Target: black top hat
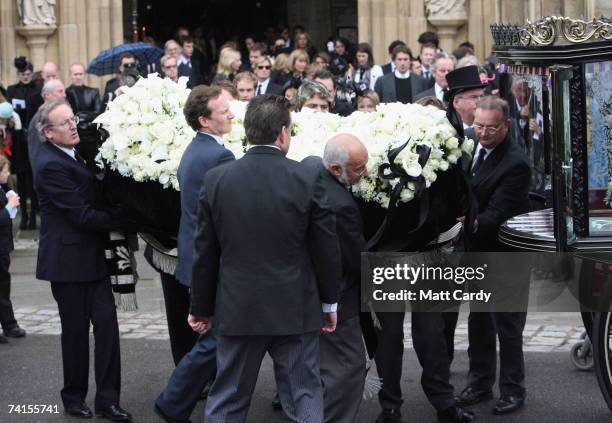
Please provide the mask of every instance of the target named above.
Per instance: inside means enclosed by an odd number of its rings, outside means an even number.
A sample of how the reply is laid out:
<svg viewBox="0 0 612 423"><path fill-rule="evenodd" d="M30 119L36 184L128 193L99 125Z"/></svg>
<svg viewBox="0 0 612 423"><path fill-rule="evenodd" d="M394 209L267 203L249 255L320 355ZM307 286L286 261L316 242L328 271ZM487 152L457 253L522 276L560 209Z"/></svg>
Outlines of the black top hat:
<svg viewBox="0 0 612 423"><path fill-rule="evenodd" d="M472 65L456 69L450 72L445 76L448 83L449 94L453 95L465 90L480 88L485 88L488 84L486 83L482 83L479 76L479 70L477 66Z"/></svg>

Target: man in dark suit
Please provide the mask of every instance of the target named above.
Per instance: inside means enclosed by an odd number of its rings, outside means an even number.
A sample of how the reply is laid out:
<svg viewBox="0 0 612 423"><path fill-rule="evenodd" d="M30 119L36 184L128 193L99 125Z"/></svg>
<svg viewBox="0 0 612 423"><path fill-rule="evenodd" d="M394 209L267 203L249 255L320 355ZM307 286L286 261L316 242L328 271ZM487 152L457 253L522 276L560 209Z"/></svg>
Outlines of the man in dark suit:
<svg viewBox="0 0 612 423"><path fill-rule="evenodd" d="M401 45L406 45L403 41L399 40L394 40L396 41L391 42L388 47L388 53L391 60L390 62L386 64L381 66L384 75L392 73L395 71L395 65L393 61L393 51L396 46Z"/></svg>
<svg viewBox="0 0 612 423"><path fill-rule="evenodd" d="M75 114L82 112L90 112L94 118L100 114L102 105L100 98L99 90L96 88L85 86L85 67L80 63L75 63L70 66L70 76L72 84L66 88L66 97L70 104Z"/></svg>
<svg viewBox="0 0 612 423"><path fill-rule="evenodd" d="M447 104L448 83L446 77L448 73L454 70L455 63L453 58L445 52L440 52L435 55L430 68L432 75L433 86L430 88L423 91L415 96L415 101L427 96L431 96L435 97L445 105Z"/></svg>
<svg viewBox="0 0 612 423"><path fill-rule="evenodd" d="M336 312L341 271L340 254L336 233L334 216L328 204L320 173L286 158L291 136L291 120L287 99L266 95L253 98L247 107L244 124L251 147L242 159L212 170L206 175L199 202L199 223L196 235L190 322L195 331L204 332L211 328L213 316L218 339L217 374L207 400L205 418L207 422L244 422L263 357L267 351L273 358L281 403L286 415L294 421L322 422L323 418L323 397L319 365L319 331L334 332L336 324Z"/></svg>
<svg viewBox="0 0 612 423"><path fill-rule="evenodd" d="M200 60L193 56L195 51L193 38L189 37L181 38L181 48L182 46L181 54L178 60L178 76L185 76L189 78L188 87L192 88L203 83L202 76L201 65Z"/></svg>
<svg viewBox="0 0 612 423"><path fill-rule="evenodd" d="M62 329L62 352L64 372L64 387L61 394L66 412L70 416L86 418L92 417L92 413L85 403L88 387L89 359L89 323L94 325L96 394L95 401L95 411L99 416L115 421L131 421L131 415L119 407L120 383L120 357L118 323L110 280L105 264L103 241L109 231L116 226L112 215L100 208L93 174L81 161L74 148L79 141L75 118L69 104L63 100L54 100L43 105L39 111L39 129L46 139L37 155L34 179L40 202L41 226L36 275L38 279L51 281L51 289L58 306Z"/></svg>
<svg viewBox="0 0 612 423"><path fill-rule="evenodd" d="M425 44L421 45L420 50L419 59L421 63L421 75L426 82L428 87L434 87L435 80L431 66L434 62L434 58L437 52L437 49L435 45L430 43Z"/></svg>
<svg viewBox="0 0 612 423"><path fill-rule="evenodd" d="M474 233L468 235L474 251L486 252L505 251L498 239L499 228L505 220L529 210L529 194L530 168L527 158L510 136L511 121L507 101L493 97L486 97L477 105L473 126L479 141L470 170L473 174L472 185L478 204L478 210ZM495 381L496 369L496 334L499 338L500 348L500 397L493 410L494 414L507 414L517 410L523 406L526 393L524 383L525 374L522 344L522 334L526 320L526 312L474 312L469 315L468 327L470 368L468 378L468 385L456 399L459 404L468 405L492 399L492 387ZM527 275L515 275L518 279ZM500 262L496 269L504 264Z"/></svg>
<svg viewBox="0 0 612 423"><path fill-rule="evenodd" d="M385 75L377 79L374 88L378 95L381 102L386 103L393 102L412 103L417 94L427 89L426 82L418 75L411 73L411 61L412 55L410 49L404 45L398 45L393 50L392 58L396 68L394 72Z"/></svg>
<svg viewBox="0 0 612 423"><path fill-rule="evenodd" d="M270 60L267 56L262 56L254 62L254 73L257 78L257 84L255 92L256 96L266 94L283 95L283 87L272 82L270 78L272 65Z"/></svg>
<svg viewBox="0 0 612 423"><path fill-rule="evenodd" d="M173 314L180 313L186 319L190 311L183 307L188 304L189 289L192 285L192 271L194 259L194 237L198 224L197 215L199 194L205 176L209 170L221 164L234 160L233 154L223 146L222 135L230 132L233 115L229 109L230 95L220 88L201 85L193 88L186 102L184 110L186 121L198 133L183 154L177 174L181 191L181 215L178 239L178 261L175 273L176 280L165 282L174 293L173 297L181 299L175 302ZM187 420L192 412L206 384L214 378L216 371L216 339L214 331L200 335L193 349L179 362L166 387L155 402L155 411L163 417Z"/></svg>
<svg viewBox="0 0 612 423"><path fill-rule="evenodd" d="M330 205L336 216L336 226L342 261L342 279L338 311L338 324L335 332L322 334L320 339L321 361L321 377L324 389L325 422L351 423L355 421L363 393L366 373L365 350L359 321L361 252L365 251L365 244L361 214L357 204L349 191L351 186L357 184L363 175L367 174L368 152L364 145L354 136L347 134L338 134L326 144L323 159L312 156L304 159L303 163L320 170Z"/></svg>

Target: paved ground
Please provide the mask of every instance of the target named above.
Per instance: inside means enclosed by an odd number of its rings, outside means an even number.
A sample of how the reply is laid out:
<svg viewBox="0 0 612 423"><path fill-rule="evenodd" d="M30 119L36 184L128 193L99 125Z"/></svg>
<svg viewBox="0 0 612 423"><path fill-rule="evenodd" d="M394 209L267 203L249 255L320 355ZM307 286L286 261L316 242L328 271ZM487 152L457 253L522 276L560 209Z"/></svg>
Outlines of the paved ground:
<svg viewBox="0 0 612 423"><path fill-rule="evenodd" d="M36 231L26 231L19 234L16 250L12 259L13 289L12 298L20 325L28 330L28 336L0 346L0 412L0 422L52 422L71 421L62 414L59 392L61 385L61 365L59 335L59 320L56 306L47 283L35 280L33 273L36 259ZM582 329L579 315L572 313L530 314L525 334L528 398L526 408L515 415L501 418L490 415L491 402L474 408L483 422L584 422L601 423L611 421L612 417L601 396L593 372L577 372L570 362L567 351L578 338ZM155 422L160 421L152 412L152 403L165 384L172 368L160 283L155 273L140 256L139 263L140 282L137 291L140 310L136 313L119 313L122 342L122 404L134 414L136 422ZM406 325L407 336L404 371L402 380L405 398L403 409L406 422L436 422L435 414L425 399L419 384L420 368L411 347L409 319ZM271 411L270 404L274 388L270 361L264 361L249 416L249 422L281 422L279 414ZM465 316L461 316L456 339L456 359L453 365L453 382L458 390L464 386L467 369ZM9 413L11 404L40 404L57 406L60 413L26 414ZM373 422L379 410L376 400L363 402L358 422ZM201 421L201 404L194 414L193 421ZM90 387L94 387L92 368Z"/></svg>

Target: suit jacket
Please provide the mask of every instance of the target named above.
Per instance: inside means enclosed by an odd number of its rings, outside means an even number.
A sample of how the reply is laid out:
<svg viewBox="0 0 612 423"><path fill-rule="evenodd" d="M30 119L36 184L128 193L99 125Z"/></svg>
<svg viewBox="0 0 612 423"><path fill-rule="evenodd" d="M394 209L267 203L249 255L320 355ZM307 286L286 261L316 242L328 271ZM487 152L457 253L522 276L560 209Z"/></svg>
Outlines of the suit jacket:
<svg viewBox="0 0 612 423"><path fill-rule="evenodd" d="M264 94L283 95L283 87L275 83L270 80L266 88L266 91L261 94Z"/></svg>
<svg viewBox="0 0 612 423"><path fill-rule="evenodd" d="M310 156L301 161L306 165L321 172L323 184L325 188L330 206L336 216L336 229L342 262L342 280L340 289L338 311L338 323L359 315L360 305L361 252L366 251L361 213L355 200L349 192L324 166L320 157Z"/></svg>
<svg viewBox="0 0 612 423"><path fill-rule="evenodd" d="M394 73L389 73L377 79L374 90L375 89L382 103L396 102L397 98ZM420 76L410 73L410 79L413 102L419 92L420 93L426 89L425 82Z"/></svg>
<svg viewBox="0 0 612 423"><path fill-rule="evenodd" d="M432 87L421 92L416 95L413 95L414 102L424 97L431 96L436 97L435 89L436 88Z"/></svg>
<svg viewBox="0 0 612 423"><path fill-rule="evenodd" d="M12 220L10 216L9 211L5 208L8 202L5 191L0 186L0 256L5 256L9 254L14 249L12 228Z"/></svg>
<svg viewBox="0 0 612 423"><path fill-rule="evenodd" d="M391 62L390 62L386 64L381 66L383 73L383 75L386 75L392 73L392 66Z"/></svg>
<svg viewBox="0 0 612 423"><path fill-rule="evenodd" d="M320 173L285 157L279 149L263 146L252 147L240 160L209 171L205 178L199 201L199 224L195 240L194 275L192 289L192 315L213 316L219 333L228 336L248 336L253 335L280 336L302 334L320 330L322 323L321 303L337 303L341 273L340 254L336 235L334 215L328 204Z"/></svg>
<svg viewBox="0 0 612 423"><path fill-rule="evenodd" d="M90 112L97 116L101 113L102 103L100 97L99 90L95 88L84 86L82 88L71 85L66 90L66 96L75 114L85 111Z"/></svg>
<svg viewBox="0 0 612 423"><path fill-rule="evenodd" d="M39 201L41 221L40 237L36 275L38 279L59 282L75 282L99 280L107 276L105 261L104 244L108 231L116 226L110 214L102 209L96 188L94 175L87 167L72 158L55 146L44 141L36 158L34 182Z"/></svg>
<svg viewBox="0 0 612 423"><path fill-rule="evenodd" d="M185 76L190 77L187 86L190 88L192 88L203 83L201 64L197 58L193 57L189 60L191 60L191 70L186 63L181 63L178 67L178 76Z"/></svg>
<svg viewBox="0 0 612 423"><path fill-rule="evenodd" d="M177 177L180 185L181 213L177 244L178 254L178 261L175 273L177 280L188 287L192 285L192 271L194 247L194 236L198 221L197 217L198 199L205 175L211 169L220 164L234 159L233 154L217 142L213 137L199 132L187 147L181 159L177 173Z"/></svg>
<svg viewBox="0 0 612 423"><path fill-rule="evenodd" d="M505 140L491 152L478 171L472 179L472 186L478 205L477 221L478 225L477 231L471 235L472 244L475 251L504 251L504 247L498 242L498 232L501 225L509 218L529 211L529 200L530 166L527 157L508 135Z"/></svg>

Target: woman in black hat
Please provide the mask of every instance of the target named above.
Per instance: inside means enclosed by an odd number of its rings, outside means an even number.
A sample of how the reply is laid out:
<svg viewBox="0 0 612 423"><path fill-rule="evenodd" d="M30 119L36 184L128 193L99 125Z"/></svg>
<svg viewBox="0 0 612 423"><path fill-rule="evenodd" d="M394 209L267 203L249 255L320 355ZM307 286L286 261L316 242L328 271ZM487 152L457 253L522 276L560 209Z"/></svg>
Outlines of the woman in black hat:
<svg viewBox="0 0 612 423"><path fill-rule="evenodd" d="M26 133L21 142L15 142L12 149L13 155L11 158L11 166L13 173L17 175L17 189L22 199L20 229L36 229L36 221L37 199L33 189L31 165L30 165L26 140L28 135ZM33 67L31 63L27 61L25 57L21 56L14 59L14 64L17 69L19 81L17 84L11 85L7 88L7 101L11 103L21 120L22 128L28 128L29 122L31 118L35 113L34 106L38 104L35 100L36 96L40 97L40 88L33 81ZM30 211L28 214L28 196L30 199Z"/></svg>

